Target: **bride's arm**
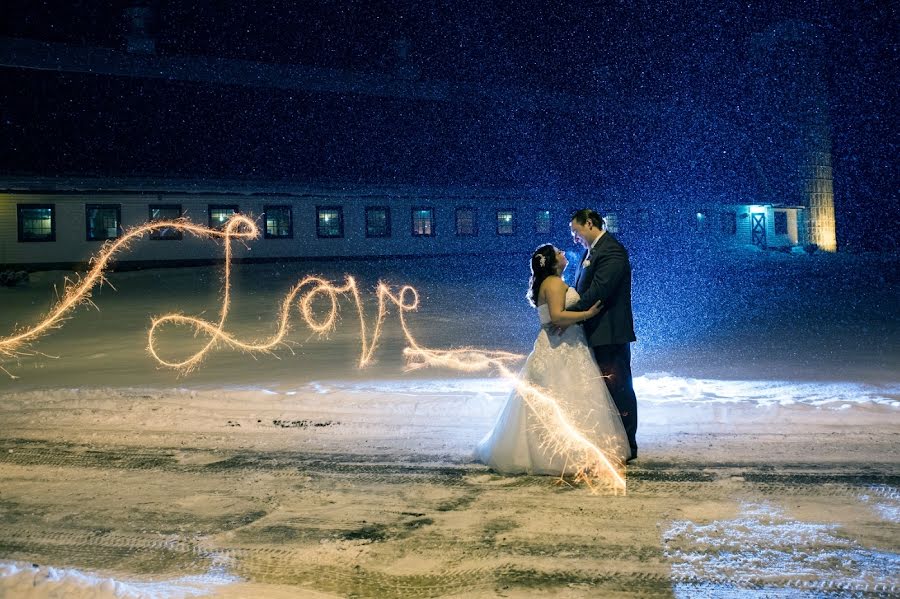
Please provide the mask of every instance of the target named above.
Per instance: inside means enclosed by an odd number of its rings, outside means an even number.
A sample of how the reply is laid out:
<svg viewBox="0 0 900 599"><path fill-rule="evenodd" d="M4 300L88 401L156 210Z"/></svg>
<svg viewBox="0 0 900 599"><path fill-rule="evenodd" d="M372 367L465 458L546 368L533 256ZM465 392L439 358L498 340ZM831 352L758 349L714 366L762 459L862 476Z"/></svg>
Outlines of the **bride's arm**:
<svg viewBox="0 0 900 599"><path fill-rule="evenodd" d="M542 283L540 292L543 292L548 307L552 324L565 327L588 319L594 316L600 312L601 302L597 302L590 309L583 311L570 311L565 309L565 298L567 287L561 278L550 276Z"/></svg>

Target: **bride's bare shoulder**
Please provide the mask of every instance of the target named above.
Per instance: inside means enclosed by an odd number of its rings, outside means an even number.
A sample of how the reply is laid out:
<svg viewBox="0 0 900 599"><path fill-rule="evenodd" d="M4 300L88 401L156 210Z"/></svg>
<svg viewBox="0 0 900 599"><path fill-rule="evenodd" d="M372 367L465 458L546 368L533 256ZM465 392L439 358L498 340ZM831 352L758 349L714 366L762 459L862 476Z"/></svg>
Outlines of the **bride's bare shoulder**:
<svg viewBox="0 0 900 599"><path fill-rule="evenodd" d="M542 282L541 287L542 288L550 291L554 291L560 289L564 289L567 287L565 283L561 277L554 275L550 275Z"/></svg>

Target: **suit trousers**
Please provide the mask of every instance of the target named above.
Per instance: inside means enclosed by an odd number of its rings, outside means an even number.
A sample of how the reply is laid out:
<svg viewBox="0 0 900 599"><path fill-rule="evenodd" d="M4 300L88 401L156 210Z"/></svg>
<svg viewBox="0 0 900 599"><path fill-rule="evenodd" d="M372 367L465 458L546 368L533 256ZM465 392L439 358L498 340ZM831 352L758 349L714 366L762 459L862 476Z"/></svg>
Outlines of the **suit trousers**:
<svg viewBox="0 0 900 599"><path fill-rule="evenodd" d="M638 423L636 398L633 387L631 363L630 343L596 346L592 347L593 354L601 372L604 376L607 387L620 414L631 450L632 456L637 456L636 432Z"/></svg>

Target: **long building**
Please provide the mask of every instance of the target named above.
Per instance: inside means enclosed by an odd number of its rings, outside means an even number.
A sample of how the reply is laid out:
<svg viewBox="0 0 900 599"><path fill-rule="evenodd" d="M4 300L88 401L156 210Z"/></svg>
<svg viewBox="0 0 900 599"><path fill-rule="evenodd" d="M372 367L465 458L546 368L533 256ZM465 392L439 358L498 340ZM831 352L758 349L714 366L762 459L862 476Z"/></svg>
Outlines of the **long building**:
<svg viewBox="0 0 900 599"><path fill-rule="evenodd" d="M482 189L410 186L299 186L290 184L191 180L71 179L24 178L0 181L0 269L32 270L83 267L108 239L116 239L129 229L151 221L183 218L216 229L235 213L252 217L260 227L260 238L246 245L235 244L236 260L255 261L342 258L411 257L430 255L528 252L543 241L566 243L570 213L579 208L601 206L608 229L633 244L682 242L712 248L751 246L790 249L805 245L806 210L802 207L736 204L680 206L677 210L635 202L616 202L589 192L559 194L537 189ZM159 231L117 258L117 267L187 265L222 260L222 245L175 231Z"/></svg>
<svg viewBox="0 0 900 599"><path fill-rule="evenodd" d="M263 238L237 253L237 259L259 260L467 253L528 251L542 240L563 241L572 209L599 208L609 227L634 246L657 243L792 249L837 249L829 133L820 45L814 27L789 22L752 38L746 85L754 117L745 122L699 101L667 107L645 97L624 97L611 85L580 95L419 78L405 59L394 73L373 73L189 56L155 55L153 40L134 34L125 49L87 48L52 42L0 37L0 71L27 89L44 91L33 98L14 94L10 115L49 115L25 126L11 142L15 167L0 171L0 268L54 268L85 264L103 242L149 220L182 217L214 227L236 212L257 218ZM118 265L190 263L217 259L222 252L214 244L168 232L136 245ZM81 175L81 173L168 173L156 178ZM44 176L15 175L42 161ZM69 138L55 140L54 128L70 131ZM210 122L220 125L212 135L204 128ZM293 183L271 183L266 171L278 179ZM129 107L122 111L112 92Z"/></svg>

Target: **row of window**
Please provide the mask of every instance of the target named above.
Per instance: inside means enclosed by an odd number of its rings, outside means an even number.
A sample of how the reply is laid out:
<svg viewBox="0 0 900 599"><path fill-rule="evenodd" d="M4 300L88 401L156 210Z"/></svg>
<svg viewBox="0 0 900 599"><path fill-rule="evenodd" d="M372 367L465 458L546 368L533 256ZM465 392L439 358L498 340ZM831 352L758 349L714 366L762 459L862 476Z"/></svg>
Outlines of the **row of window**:
<svg viewBox="0 0 900 599"><path fill-rule="evenodd" d="M56 218L54 204L17 204L19 242L55 241ZM117 238L121 233L121 207L117 204L85 204L86 241L102 241ZM294 235L291 205L265 205L264 210L264 237L268 239L291 239ZM344 208L340 206L317 206L316 211L316 233L319 238L344 238ZM367 206L365 210L365 236L371 238L388 238L392 236L391 208L386 206ZM411 209L411 234L415 237L430 237L435 235L435 210L431 207L416 207ZM478 231L475 207L457 207L455 213L455 234L460 237L477 236ZM240 212L237 204L209 204L208 209L208 224L210 228L221 228L235 214ZM149 209L149 221L173 220L183 216L182 206L178 204L150 204ZM496 234L503 236L513 235L516 230L517 210L496 210ZM733 211L724 211L717 214L719 232L726 235L736 235L738 215ZM534 212L533 231L537 234L549 234L551 226L550 210L541 209ZM158 229L149 236L155 240L181 240L182 232L176 229ZM697 212L695 224L698 231L707 231L713 228L709 212ZM775 234L787 234L787 215L783 212L775 212ZM614 234L618 232L618 218L613 212L604 217L607 229ZM649 225L649 215L646 210L638 209L634 222L638 227Z"/></svg>
<svg viewBox="0 0 900 599"><path fill-rule="evenodd" d="M56 235L55 205L50 204L18 204L18 241L23 242L55 241ZM85 209L86 241L103 241L116 238L122 233L120 204L86 204ZM264 237L268 239L293 239L292 207L288 205L265 205L264 210ZM316 211L316 233L319 238L344 238L344 214L342 206L317 206ZM391 208L384 206L367 206L365 210L365 235L371 238L392 237ZM411 234L415 237L431 237L435 235L435 210L431 207L416 207L411 209ZM475 207L458 207L456 211L456 236L477 236L478 232ZM208 209L208 223L210 228L221 228L235 214L239 213L239 206L231 204L209 204ZM151 222L177 219L184 215L180 204L150 204L148 217ZM516 210L496 210L496 234L503 236L514 235L516 225ZM550 210L537 210L533 223L535 233L550 233ZM176 229L158 229L149 236L156 240L181 240L182 232Z"/></svg>

